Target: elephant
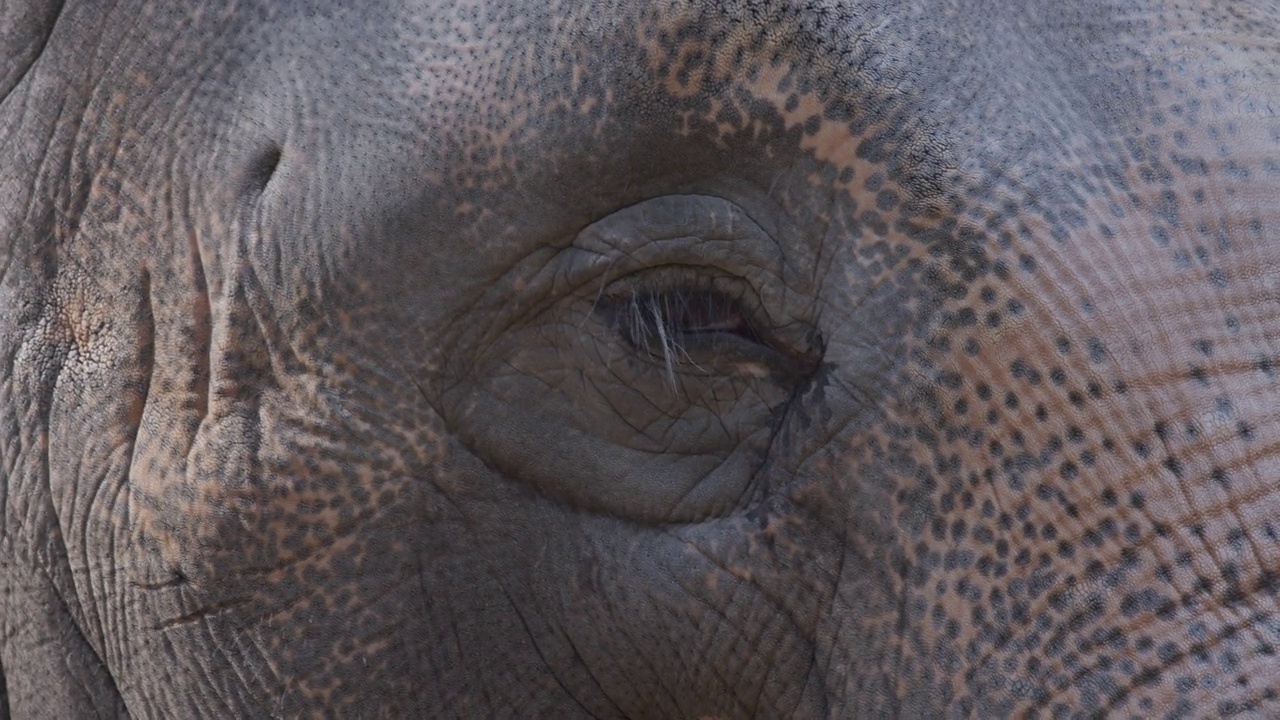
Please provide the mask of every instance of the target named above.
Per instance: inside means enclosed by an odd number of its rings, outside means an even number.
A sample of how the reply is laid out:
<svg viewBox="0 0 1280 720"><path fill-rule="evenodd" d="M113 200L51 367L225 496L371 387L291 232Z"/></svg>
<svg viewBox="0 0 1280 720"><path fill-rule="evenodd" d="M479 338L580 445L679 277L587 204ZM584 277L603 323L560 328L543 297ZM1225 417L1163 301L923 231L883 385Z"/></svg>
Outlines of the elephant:
<svg viewBox="0 0 1280 720"><path fill-rule="evenodd" d="M260 717L408 715L439 717L1043 717L1280 714L1280 74L1280 7L1273 2L981 0L512 0L97 2L18 0L0 4L0 702L0 717Z"/></svg>

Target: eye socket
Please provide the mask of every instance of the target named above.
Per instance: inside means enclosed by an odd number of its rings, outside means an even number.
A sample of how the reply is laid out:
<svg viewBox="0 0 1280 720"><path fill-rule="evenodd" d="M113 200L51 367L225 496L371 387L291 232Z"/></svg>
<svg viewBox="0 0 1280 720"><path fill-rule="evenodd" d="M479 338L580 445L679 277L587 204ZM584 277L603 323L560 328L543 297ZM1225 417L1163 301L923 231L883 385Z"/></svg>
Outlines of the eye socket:
<svg viewBox="0 0 1280 720"><path fill-rule="evenodd" d="M536 252L476 304L494 314L469 341L470 352L444 355L440 381L440 411L462 445L489 468L548 497L581 510L656 525L701 522L745 509L790 480L788 470L818 436L810 426L829 422L818 275L788 225L771 235L731 201L706 195L666 195L625 207L581 230L568 247Z"/></svg>

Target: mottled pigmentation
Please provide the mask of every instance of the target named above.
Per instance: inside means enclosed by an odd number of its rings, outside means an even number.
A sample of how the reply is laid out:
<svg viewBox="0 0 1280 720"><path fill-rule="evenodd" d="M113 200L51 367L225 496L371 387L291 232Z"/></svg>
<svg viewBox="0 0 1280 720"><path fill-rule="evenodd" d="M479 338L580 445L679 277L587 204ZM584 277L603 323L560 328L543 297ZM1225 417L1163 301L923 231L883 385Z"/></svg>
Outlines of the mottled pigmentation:
<svg viewBox="0 0 1280 720"><path fill-rule="evenodd" d="M260 716L417 714L443 717L1260 716L1280 713L1280 421L1280 94L1280 14L1272 4L1194 0L1056 3L679 1L363 3L358 7L251 2L6 5L0 10L0 699L16 716ZM629 298L688 298L715 291L716 304L698 313L618 318ZM651 353L645 332L679 333Z"/></svg>

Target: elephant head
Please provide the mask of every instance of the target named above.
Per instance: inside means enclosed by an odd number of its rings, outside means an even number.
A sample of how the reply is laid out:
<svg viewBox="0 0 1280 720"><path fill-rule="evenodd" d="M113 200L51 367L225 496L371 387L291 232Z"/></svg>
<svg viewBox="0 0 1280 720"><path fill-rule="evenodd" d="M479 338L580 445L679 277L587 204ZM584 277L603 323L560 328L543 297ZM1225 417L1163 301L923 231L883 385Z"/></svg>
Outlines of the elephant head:
<svg viewBox="0 0 1280 720"><path fill-rule="evenodd" d="M16 715L293 716L315 712L607 717L1275 713L1280 705L1280 379L1280 10L1272 3L1148 0L1020 3L733 0L479 1L339 4L227 2L7 3L0 9L0 696Z"/></svg>

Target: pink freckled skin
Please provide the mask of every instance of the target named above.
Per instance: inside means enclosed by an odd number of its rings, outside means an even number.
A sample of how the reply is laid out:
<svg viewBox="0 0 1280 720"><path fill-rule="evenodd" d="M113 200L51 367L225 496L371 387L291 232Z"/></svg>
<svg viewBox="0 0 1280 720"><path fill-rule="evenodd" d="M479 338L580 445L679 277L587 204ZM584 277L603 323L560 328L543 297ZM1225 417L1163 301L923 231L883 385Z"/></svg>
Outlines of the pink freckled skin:
<svg viewBox="0 0 1280 720"><path fill-rule="evenodd" d="M1264 3L1161 0L956 6L941 2L679 1L320 3L212 3L0 4L0 706L16 717L425 716L429 717L1270 716L1280 714L1276 596L1280 588L1280 424L1277 419L1280 133L1275 9Z"/></svg>

